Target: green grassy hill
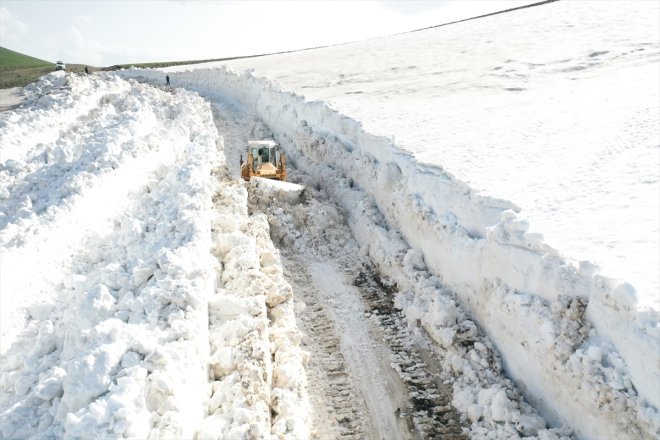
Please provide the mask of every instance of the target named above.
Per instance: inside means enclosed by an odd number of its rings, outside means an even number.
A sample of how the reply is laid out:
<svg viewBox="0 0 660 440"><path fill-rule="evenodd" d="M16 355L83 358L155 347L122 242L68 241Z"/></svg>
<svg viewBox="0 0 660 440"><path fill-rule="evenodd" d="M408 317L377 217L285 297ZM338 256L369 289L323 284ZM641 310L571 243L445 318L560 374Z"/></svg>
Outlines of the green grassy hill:
<svg viewBox="0 0 660 440"><path fill-rule="evenodd" d="M22 87L35 81L40 77L55 70L55 62L44 61L0 46L0 89L16 87ZM77 64L67 64L65 69L69 72L83 72L85 66ZM90 71L99 69L89 67Z"/></svg>
<svg viewBox="0 0 660 440"><path fill-rule="evenodd" d="M32 57L1 47L0 48L0 67L38 67L51 66L54 64L49 62Z"/></svg>
<svg viewBox="0 0 660 440"><path fill-rule="evenodd" d="M21 87L35 81L41 76L54 70L54 63L42 60L1 47L0 48L0 88Z"/></svg>

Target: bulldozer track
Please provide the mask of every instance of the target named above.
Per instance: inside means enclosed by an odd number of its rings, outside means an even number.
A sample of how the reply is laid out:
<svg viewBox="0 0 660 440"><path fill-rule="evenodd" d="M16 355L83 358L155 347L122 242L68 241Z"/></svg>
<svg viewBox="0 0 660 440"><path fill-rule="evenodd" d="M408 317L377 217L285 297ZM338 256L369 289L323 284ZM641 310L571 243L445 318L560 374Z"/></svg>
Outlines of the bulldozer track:
<svg viewBox="0 0 660 440"><path fill-rule="evenodd" d="M334 330L334 325L313 290L308 287L312 285L310 274L305 270L300 270L306 266L295 259L283 257L282 260L285 267L285 275L293 287L295 299L310 305L299 315L298 324L307 337L304 343L304 348L313 353L307 370L310 393L310 398L316 410L313 424L317 432L312 434L317 438L340 438L350 440L365 439L364 413L359 409L365 405L355 405L361 400L352 383L346 362L340 348L340 341ZM325 396L330 402L325 402L313 396Z"/></svg>
<svg viewBox="0 0 660 440"><path fill-rule="evenodd" d="M359 287L369 311L377 320L391 351L391 366L395 368L406 385L410 399L409 407L401 411L401 415L411 418L417 432L425 439L468 440L468 436L464 434L459 414L451 405L452 391L451 387L442 383L440 364L429 351L424 350L414 343L401 314L394 306L395 287L385 286L373 268L363 267L355 274L354 285Z"/></svg>

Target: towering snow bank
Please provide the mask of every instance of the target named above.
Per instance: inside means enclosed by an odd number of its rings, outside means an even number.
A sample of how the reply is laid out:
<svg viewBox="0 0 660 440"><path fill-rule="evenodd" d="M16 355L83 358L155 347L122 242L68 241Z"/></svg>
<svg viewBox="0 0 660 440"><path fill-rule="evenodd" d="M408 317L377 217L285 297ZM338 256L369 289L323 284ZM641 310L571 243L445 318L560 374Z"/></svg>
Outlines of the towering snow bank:
<svg viewBox="0 0 660 440"><path fill-rule="evenodd" d="M170 93L112 76L82 76L54 73L34 85L31 99L16 111L0 114L0 320L2 357L0 361L0 438L191 438L204 413L203 404L207 383L207 298L214 289L215 261L211 255L211 196L216 185L210 173L212 166L222 162L216 148L217 135L209 105L195 94L181 90Z"/></svg>
<svg viewBox="0 0 660 440"><path fill-rule="evenodd" d="M595 274L587 261L577 266L559 257L537 234L530 233L528 223L516 215L518 208L509 202L478 195L471 188L436 167L419 164L410 155L394 147L388 139L367 134L357 122L330 109L324 102L309 102L249 73L238 75L224 68L169 73L174 84L256 109L297 167L314 168L328 192L350 213L354 234L383 272L396 279L405 259L401 239L422 255L427 268L456 293L461 303L488 333L503 356L504 366L528 397L551 421L568 424L582 438L651 438L660 434L660 379L656 371L660 361L660 335L657 312L637 312L634 288ZM401 304L411 319L421 319L423 325L441 343L456 323L445 312L433 312L433 299L420 290L405 293ZM122 73L127 77L144 77L160 83L162 72L133 70Z"/></svg>

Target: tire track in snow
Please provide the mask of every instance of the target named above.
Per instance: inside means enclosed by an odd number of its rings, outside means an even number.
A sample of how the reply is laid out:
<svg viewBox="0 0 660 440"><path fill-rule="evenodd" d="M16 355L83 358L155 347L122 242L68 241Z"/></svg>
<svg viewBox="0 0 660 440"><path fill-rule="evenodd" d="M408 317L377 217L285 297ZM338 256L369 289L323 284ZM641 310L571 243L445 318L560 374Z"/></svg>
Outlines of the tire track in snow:
<svg viewBox="0 0 660 440"><path fill-rule="evenodd" d="M360 438L380 439L387 438L433 438L466 439L459 416L451 406L452 390L441 386L435 376L440 373L429 357L419 354L406 327L393 307L393 292L376 282L377 277L366 269L343 216L335 206L323 199L321 193L309 188L304 191L314 196L301 196L299 201L291 204L278 200L276 191L270 193L261 185L250 184L251 207L267 212L271 226L271 236L283 253L294 290L312 311L304 328L313 339L323 333L326 337L306 347L313 350L312 358L325 356L347 364L344 373L349 373L347 388L340 391L329 386L335 374L335 363L317 362L321 372L307 373L327 383L318 386L334 406L348 396L341 393L352 388L358 397L352 409L344 408L345 420L355 426L354 417L361 414L366 418ZM327 335L339 340L330 351L339 345L341 353L327 354L323 348ZM328 421L329 415L323 414L320 419ZM324 314L327 320L317 321Z"/></svg>
<svg viewBox="0 0 660 440"><path fill-rule="evenodd" d="M365 415L360 408L365 406L349 375L346 361L340 349L340 339L335 333L334 322L318 299L316 290L305 262L292 256L282 258L286 268L285 274L293 287L296 300L307 305L298 314L299 327L305 332L304 346L311 354L307 369L308 383L308 391L311 403L314 409L312 423L314 428L313 437L320 439L333 439L337 438L356 440L365 438Z"/></svg>
<svg viewBox="0 0 660 440"><path fill-rule="evenodd" d="M361 267L358 271L353 283L360 288L372 318L378 322L392 351L392 367L395 368L405 383L411 398L410 404L406 409L421 431L426 432L426 438L440 438L448 440L462 440L468 438L463 432L459 414L452 405L452 387L443 383L440 378L442 370L439 362L430 351L415 343L399 310L394 307L394 290L383 284L378 275L371 267ZM423 342L430 343L424 335L416 335L417 339L425 338Z"/></svg>
<svg viewBox="0 0 660 440"><path fill-rule="evenodd" d="M413 430L400 410L407 402L405 389L399 378L389 365L390 354L379 333L364 316L364 309L359 293L351 286L347 285L344 275L337 270L332 263L314 262L309 265L319 298L327 305L335 325L335 331L340 335L341 349L348 361L348 367L365 402L369 428L368 438L383 439L393 436L401 439L413 439Z"/></svg>

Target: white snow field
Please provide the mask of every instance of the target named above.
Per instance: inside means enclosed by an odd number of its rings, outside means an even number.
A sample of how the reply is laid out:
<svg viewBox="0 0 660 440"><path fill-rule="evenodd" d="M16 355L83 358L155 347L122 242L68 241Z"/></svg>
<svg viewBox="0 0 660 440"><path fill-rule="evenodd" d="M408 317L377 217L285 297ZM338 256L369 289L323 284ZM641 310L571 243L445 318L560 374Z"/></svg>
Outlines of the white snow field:
<svg viewBox="0 0 660 440"><path fill-rule="evenodd" d="M237 72L254 68L254 76L267 78L310 101L317 100L361 123L365 132L390 138L398 148L411 152L419 162L437 165L481 194L511 200L545 241L567 258L601 265L603 275L624 280L635 286L640 304L660 310L660 211L659 195L660 93L660 3L649 1L561 1L439 28L322 49L226 62Z"/></svg>
<svg viewBox="0 0 660 440"><path fill-rule="evenodd" d="M0 438L373 439L391 438L496 439L655 439L660 437L660 326L657 308L660 114L657 75L660 64L657 2L561 2L467 22L343 46L230 62L228 66L203 65L80 76L58 71L23 90L24 103L0 114ZM289 183L239 180L238 160L248 139L273 137L288 155ZM173 87L162 87L167 71Z"/></svg>

